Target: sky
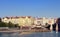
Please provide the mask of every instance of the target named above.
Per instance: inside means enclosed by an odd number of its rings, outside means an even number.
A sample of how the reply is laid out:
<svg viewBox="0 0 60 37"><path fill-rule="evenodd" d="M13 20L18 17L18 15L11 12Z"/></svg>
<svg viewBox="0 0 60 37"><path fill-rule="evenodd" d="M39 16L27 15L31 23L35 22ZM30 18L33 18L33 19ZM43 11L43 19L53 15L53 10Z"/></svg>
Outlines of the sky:
<svg viewBox="0 0 60 37"><path fill-rule="evenodd" d="M43 17L60 17L60 0L0 0L0 17L11 16L29 16L38 17L36 16Z"/></svg>

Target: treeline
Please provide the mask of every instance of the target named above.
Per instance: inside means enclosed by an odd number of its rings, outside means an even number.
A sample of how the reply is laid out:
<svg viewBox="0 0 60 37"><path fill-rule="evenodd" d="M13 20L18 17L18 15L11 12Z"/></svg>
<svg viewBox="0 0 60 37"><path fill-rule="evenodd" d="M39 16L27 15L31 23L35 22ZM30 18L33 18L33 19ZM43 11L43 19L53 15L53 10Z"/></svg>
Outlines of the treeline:
<svg viewBox="0 0 60 37"><path fill-rule="evenodd" d="M9 23L1 22L0 23L0 27L18 27L18 24L14 24L10 22Z"/></svg>
<svg viewBox="0 0 60 37"><path fill-rule="evenodd" d="M10 22L8 23L2 22L0 18L0 27L18 27L19 25L18 24L14 24Z"/></svg>

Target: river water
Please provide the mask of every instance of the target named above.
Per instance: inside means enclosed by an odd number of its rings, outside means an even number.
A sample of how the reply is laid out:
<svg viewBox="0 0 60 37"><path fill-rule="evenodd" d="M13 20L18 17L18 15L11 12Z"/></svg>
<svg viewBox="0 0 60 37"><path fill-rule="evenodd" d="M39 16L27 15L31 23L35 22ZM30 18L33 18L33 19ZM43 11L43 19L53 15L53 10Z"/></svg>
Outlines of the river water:
<svg viewBox="0 0 60 37"><path fill-rule="evenodd" d="M32 32L28 33L30 32L24 33L0 33L0 37L59 37L60 36L60 32L56 33L55 31L51 32Z"/></svg>

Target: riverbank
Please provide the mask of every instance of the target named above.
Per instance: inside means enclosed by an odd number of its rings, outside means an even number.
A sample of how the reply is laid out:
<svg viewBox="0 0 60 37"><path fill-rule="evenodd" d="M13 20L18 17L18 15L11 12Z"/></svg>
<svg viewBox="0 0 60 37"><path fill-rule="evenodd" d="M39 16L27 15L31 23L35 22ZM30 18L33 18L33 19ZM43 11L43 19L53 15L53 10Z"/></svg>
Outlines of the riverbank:
<svg viewBox="0 0 60 37"><path fill-rule="evenodd" d="M43 28L39 29L1 29L0 32L1 34L1 32L6 33L13 33L20 32L18 33L25 32L50 32L50 30L46 29L41 29Z"/></svg>
<svg viewBox="0 0 60 37"><path fill-rule="evenodd" d="M14 30L10 29L2 29L1 28L0 33L13 33L20 32L20 30L16 30L12 29Z"/></svg>
<svg viewBox="0 0 60 37"><path fill-rule="evenodd" d="M49 32L51 31L46 28L42 29L44 28L39 28L41 29L28 29L30 30L27 29L23 30L23 29L19 31L24 32Z"/></svg>

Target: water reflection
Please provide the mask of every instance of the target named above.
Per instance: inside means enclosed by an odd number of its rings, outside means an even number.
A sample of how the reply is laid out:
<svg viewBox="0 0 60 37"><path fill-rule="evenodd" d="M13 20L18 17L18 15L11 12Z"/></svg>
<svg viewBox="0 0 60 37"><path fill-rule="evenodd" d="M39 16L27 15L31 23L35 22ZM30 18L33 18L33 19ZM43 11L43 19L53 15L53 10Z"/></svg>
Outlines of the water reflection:
<svg viewBox="0 0 60 37"><path fill-rule="evenodd" d="M0 37L59 37L60 36L60 32L56 33L57 32L51 32L53 33L49 32L31 32L33 33L26 32L28 33L24 32L24 34L20 33L0 33ZM21 34L22 34L22 35L21 36Z"/></svg>

